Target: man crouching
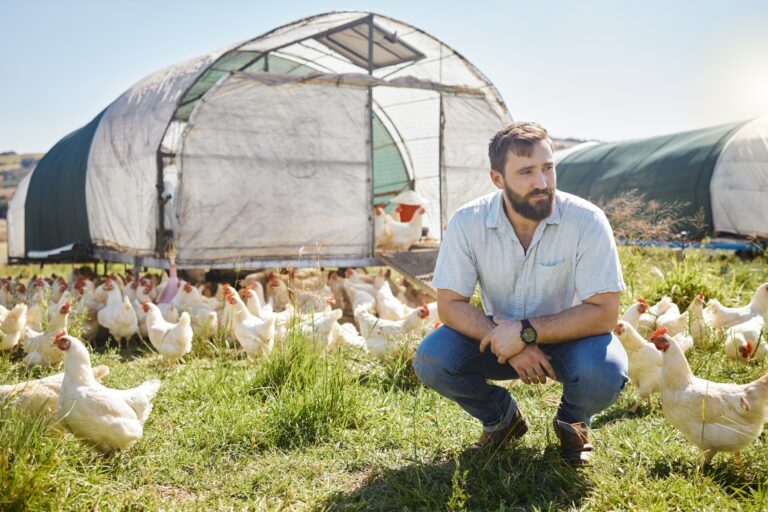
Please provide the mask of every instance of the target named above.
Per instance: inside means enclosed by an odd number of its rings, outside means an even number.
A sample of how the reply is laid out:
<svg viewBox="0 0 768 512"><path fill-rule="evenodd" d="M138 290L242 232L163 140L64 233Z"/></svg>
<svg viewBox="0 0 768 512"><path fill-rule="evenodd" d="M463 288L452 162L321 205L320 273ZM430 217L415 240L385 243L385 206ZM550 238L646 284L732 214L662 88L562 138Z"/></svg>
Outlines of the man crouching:
<svg viewBox="0 0 768 512"><path fill-rule="evenodd" d="M545 129L536 123L516 122L500 130L490 141L491 179L499 191L472 201L455 212L444 234L433 278L442 326L422 340L414 360L415 371L422 382L453 401L483 423L484 431L475 446L495 448L518 439L528 431L528 422L506 389L489 383L488 379L497 380L520 379L527 384L545 383L548 376L563 383L563 393L553 427L561 443L560 454L565 461L575 464L591 461L593 449L589 427L593 415L615 403L627 380L627 355L612 331L618 318L620 293L625 289L613 234L604 212L590 202L557 190L552 143ZM484 312L468 303L478 283Z"/></svg>

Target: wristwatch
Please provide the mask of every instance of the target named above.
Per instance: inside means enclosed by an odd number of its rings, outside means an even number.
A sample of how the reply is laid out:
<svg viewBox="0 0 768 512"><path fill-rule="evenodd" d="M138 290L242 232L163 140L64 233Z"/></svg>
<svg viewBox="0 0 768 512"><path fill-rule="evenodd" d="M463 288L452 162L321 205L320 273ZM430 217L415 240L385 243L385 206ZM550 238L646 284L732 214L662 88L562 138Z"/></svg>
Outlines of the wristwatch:
<svg viewBox="0 0 768 512"><path fill-rule="evenodd" d="M522 340L526 345L535 344L537 340L537 332L528 319L522 319L521 322L522 328L520 334Z"/></svg>

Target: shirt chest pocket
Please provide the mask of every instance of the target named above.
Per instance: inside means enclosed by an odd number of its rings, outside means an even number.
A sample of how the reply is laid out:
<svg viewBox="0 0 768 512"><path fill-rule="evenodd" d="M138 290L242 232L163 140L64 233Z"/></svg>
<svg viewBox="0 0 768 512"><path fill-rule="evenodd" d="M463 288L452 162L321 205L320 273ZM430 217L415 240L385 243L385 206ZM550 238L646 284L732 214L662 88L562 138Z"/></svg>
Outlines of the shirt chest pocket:
<svg viewBox="0 0 768 512"><path fill-rule="evenodd" d="M552 261L536 262L534 269L534 285L536 290L536 294L545 301L553 300L557 297L561 297L566 294L572 294L574 287L570 260L566 259Z"/></svg>

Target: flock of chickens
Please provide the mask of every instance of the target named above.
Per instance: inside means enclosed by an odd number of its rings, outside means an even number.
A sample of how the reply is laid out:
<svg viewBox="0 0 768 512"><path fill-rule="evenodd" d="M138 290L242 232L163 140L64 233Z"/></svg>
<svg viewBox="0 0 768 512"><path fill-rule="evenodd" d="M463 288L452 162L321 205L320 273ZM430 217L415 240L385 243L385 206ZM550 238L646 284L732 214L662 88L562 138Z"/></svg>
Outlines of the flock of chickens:
<svg viewBox="0 0 768 512"><path fill-rule="evenodd" d="M687 310L681 313L677 305L667 295L651 307L642 297L628 308L614 330L626 350L629 361L629 377L637 389L638 399L630 410L634 412L643 400L650 401L652 393L660 392L664 416L692 443L704 451L704 464L709 464L716 453L722 451L735 452L738 460L739 451L757 438L768 420L768 374L757 380L743 385L711 382L694 376L685 355L688 350L724 336L724 351L726 356L746 364L764 360L768 349L766 342L761 340L768 315L768 283L763 283L754 293L748 305L735 308L726 307L712 298L705 307L705 299L702 293L697 294Z"/></svg>
<svg viewBox="0 0 768 512"><path fill-rule="evenodd" d="M23 410L50 418L56 429L65 428L106 453L125 448L140 438L161 381L152 379L131 390L110 389L99 383L110 370L103 366L92 368L87 344L106 330L116 341L128 343L137 336L148 339L167 365L174 364L190 353L195 333L204 338L218 333L236 342L250 358L268 355L289 331L303 333L318 350L347 345L385 359L409 333L424 333L438 326L436 303L426 304L424 295L406 282L395 284L386 270L375 275L349 268L343 274L313 270L294 270L285 274L263 271L245 276L238 291L228 284L195 286L186 282L175 283L164 274L163 279L150 275L137 279L112 275L97 285L91 278L73 273L70 279L35 279L27 284L7 279L0 281L0 351L23 351L23 365L57 366L63 362L63 373L12 385L0 386L0 402L8 402ZM68 334L67 328L83 332L81 339ZM355 323L339 323L345 313ZM79 314L75 325L70 320L73 311ZM177 285L178 290L169 294L165 288ZM155 302L170 295L170 302Z"/></svg>
<svg viewBox="0 0 768 512"><path fill-rule="evenodd" d="M221 333L237 343L249 358L267 356L289 331L300 332L319 350L349 345L383 360L408 333L424 334L438 326L436 303L425 303L425 297L404 281L397 285L384 270L375 275L349 268L343 273L314 270L251 273L241 281L239 291L227 284L196 286L150 275L137 279L112 275L99 284L75 271L70 279L35 279L28 283L6 279L0 281L0 351L23 351L23 365L58 366L62 361L64 372L36 380L0 387L0 400L51 419L55 429L65 428L107 453L127 447L140 438L161 381L151 380L134 389L118 390L105 387L99 382L110 370L104 366L92 368L87 344L106 330L115 340L128 342L137 335L149 340L166 364L175 364L191 351L195 333L203 337ZM639 393L632 412L655 393L660 393L664 415L691 442L703 450L707 464L718 451L738 452L759 436L768 418L768 376L744 385L709 382L693 375L684 353L724 334L724 354L745 364L765 360L768 347L762 338L768 311L768 282L757 288L748 306L730 309L712 298L706 306L703 294L698 294L684 312L667 296L652 306L641 297L625 311L614 330L629 356L629 377ZM85 341L67 334L72 312L79 313L77 329ZM179 286L174 293L165 293L168 286ZM340 323L344 315L355 323ZM159 301L164 296L173 296L169 302Z"/></svg>

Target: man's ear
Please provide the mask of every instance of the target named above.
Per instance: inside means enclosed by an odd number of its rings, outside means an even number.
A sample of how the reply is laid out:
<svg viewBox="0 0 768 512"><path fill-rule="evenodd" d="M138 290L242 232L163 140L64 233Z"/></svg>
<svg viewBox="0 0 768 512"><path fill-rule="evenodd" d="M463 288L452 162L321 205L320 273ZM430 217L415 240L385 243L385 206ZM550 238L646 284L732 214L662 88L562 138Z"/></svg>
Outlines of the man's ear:
<svg viewBox="0 0 768 512"><path fill-rule="evenodd" d="M492 169L490 172L490 176L493 183L498 189L504 189L504 182L502 174L498 171Z"/></svg>

